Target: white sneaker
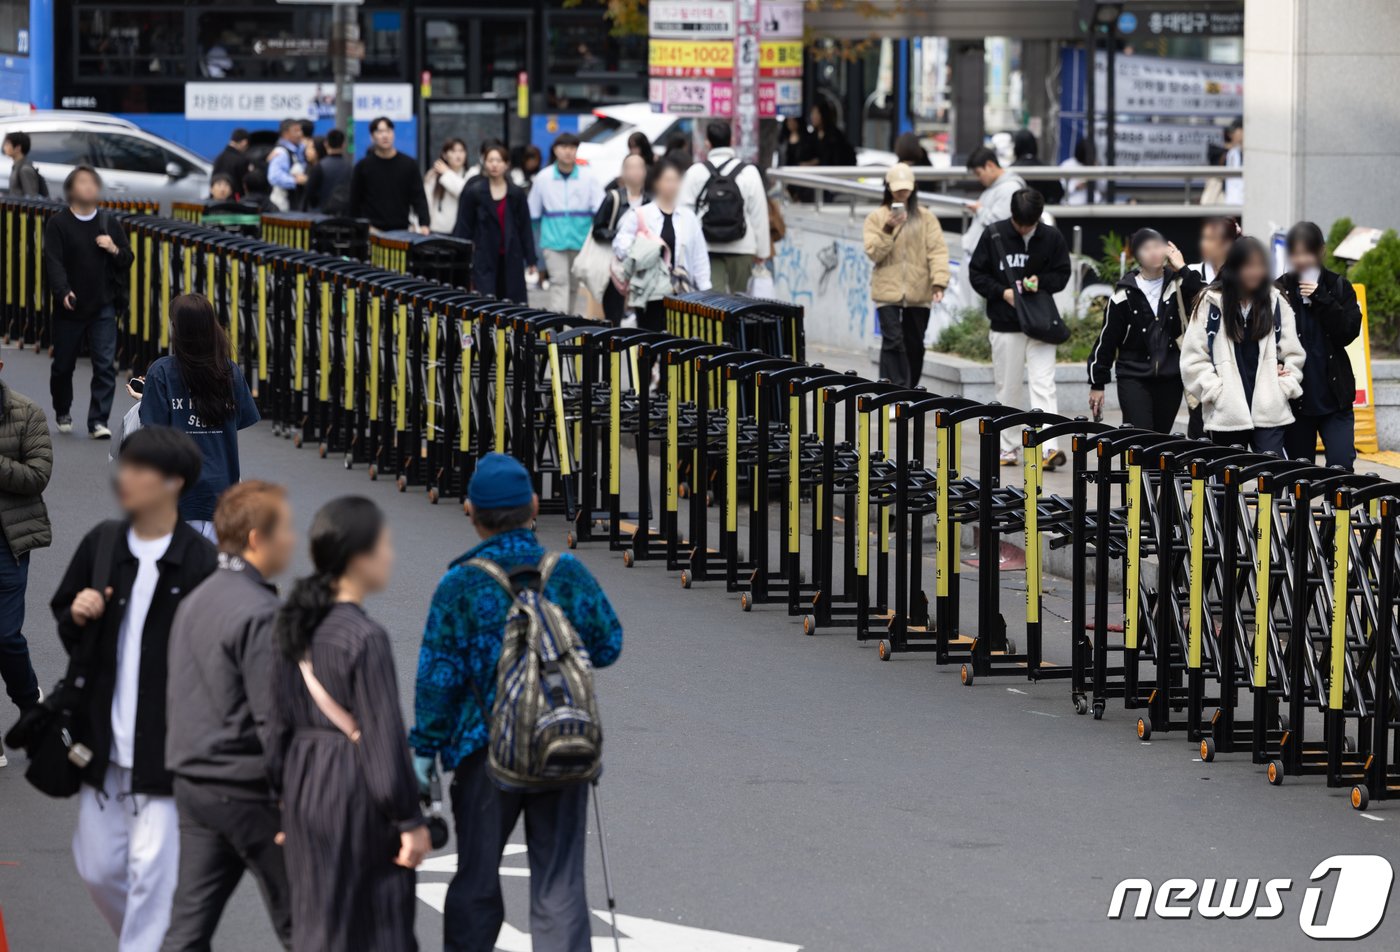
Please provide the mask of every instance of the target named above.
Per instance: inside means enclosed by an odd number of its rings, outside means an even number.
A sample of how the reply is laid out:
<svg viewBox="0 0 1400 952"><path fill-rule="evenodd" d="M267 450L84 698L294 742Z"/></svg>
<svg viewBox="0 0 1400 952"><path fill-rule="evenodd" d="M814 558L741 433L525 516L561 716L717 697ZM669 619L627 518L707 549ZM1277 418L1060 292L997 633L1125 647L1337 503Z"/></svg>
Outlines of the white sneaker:
<svg viewBox="0 0 1400 952"><path fill-rule="evenodd" d="M1018 452L1014 450L1002 451L999 456L999 464L1002 466L1013 466L1018 465L1020 458Z"/></svg>
<svg viewBox="0 0 1400 952"><path fill-rule="evenodd" d="M0 749L0 768L8 767L8 759L4 753L3 754L3 749Z"/></svg>
<svg viewBox="0 0 1400 952"><path fill-rule="evenodd" d="M57 418L57 429L59 433L66 434L71 433L72 429L72 418L68 415L62 415Z"/></svg>
<svg viewBox="0 0 1400 952"><path fill-rule="evenodd" d="M94 426L90 431L90 438L94 440L107 440L111 439L111 431L106 425L99 423Z"/></svg>

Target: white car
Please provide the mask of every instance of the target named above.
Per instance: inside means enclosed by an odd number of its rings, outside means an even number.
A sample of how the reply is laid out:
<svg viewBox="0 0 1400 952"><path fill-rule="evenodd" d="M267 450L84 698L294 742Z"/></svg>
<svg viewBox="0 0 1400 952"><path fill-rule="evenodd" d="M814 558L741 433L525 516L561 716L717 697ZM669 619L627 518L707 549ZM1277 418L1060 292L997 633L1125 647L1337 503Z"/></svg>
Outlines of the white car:
<svg viewBox="0 0 1400 952"><path fill-rule="evenodd" d="M172 200L199 200L207 197L212 164L188 149L138 128L134 123L106 114L71 111L42 111L0 118L0 136L18 131L28 134L32 143L29 156L48 185L50 196L60 198L65 177L78 165L89 164L100 172L107 197L151 198L165 204ZM12 162L0 155L0 187L7 187Z"/></svg>
<svg viewBox="0 0 1400 952"><path fill-rule="evenodd" d="M652 144L655 157L660 158L665 154L667 140L676 133L684 135L688 143L693 141L695 117L679 116L653 112L649 103L632 103L598 108L594 111L595 121L580 133L579 159L593 170L601 181L610 181L620 173L622 162L628 153L628 140L634 132L643 132Z"/></svg>

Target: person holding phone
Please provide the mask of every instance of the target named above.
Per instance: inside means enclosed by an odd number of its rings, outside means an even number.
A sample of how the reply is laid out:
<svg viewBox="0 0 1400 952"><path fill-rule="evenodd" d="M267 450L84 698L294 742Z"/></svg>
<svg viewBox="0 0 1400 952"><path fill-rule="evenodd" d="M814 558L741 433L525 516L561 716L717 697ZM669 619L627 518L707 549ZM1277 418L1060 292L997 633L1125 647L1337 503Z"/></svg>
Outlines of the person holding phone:
<svg viewBox="0 0 1400 952"><path fill-rule="evenodd" d="M901 162L887 172L882 204L867 216L863 229L864 250L873 263L871 286L881 337L880 376L906 388L917 386L922 373L925 336L933 304L941 302L950 279L948 250L939 221L932 213L919 209L912 168Z"/></svg>
<svg viewBox="0 0 1400 952"><path fill-rule="evenodd" d="M1291 270L1275 282L1292 307L1300 340L1307 355L1303 369L1302 396L1293 405L1294 420L1285 433L1285 447L1288 458L1314 460L1317 440L1321 436L1327 465L1352 469L1356 455L1354 433L1355 374L1346 348L1360 334L1361 314L1355 291L1347 278L1323 267L1324 239L1320 226L1305 220L1294 225L1285 236Z"/></svg>

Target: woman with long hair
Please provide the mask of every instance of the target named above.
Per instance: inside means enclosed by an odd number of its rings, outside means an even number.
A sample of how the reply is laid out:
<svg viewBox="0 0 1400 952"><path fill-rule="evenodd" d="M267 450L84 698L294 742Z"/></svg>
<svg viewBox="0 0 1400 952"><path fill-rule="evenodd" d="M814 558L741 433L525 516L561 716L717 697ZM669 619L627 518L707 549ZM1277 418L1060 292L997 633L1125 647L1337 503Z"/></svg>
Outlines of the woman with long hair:
<svg viewBox="0 0 1400 952"><path fill-rule="evenodd" d="M273 680L273 708L268 758L270 779L282 802L286 865L291 886L292 948L333 952L370 949L398 952L414 949L415 869L430 848L402 718L392 649L387 632L364 611L364 598L386 588L390 580L395 554L382 510L364 497L340 497L319 509L308 532L314 574L296 581L275 622L279 656Z"/></svg>
<svg viewBox="0 0 1400 952"><path fill-rule="evenodd" d="M217 500L225 488L241 480L237 433L261 420L243 374L233 360L228 335L218 320L212 303L200 294L181 294L170 303L170 354L153 362L145 375L139 414L142 426L167 425L188 434L201 449L203 463L198 481L184 492L180 501L181 517L213 540L212 520Z"/></svg>
<svg viewBox="0 0 1400 952"><path fill-rule="evenodd" d="M449 138L443 144L438 158L425 175L424 186L429 205L430 217L429 227L432 232L442 234L452 234L457 223L460 196L468 181L467 168L467 148L463 139Z"/></svg>
<svg viewBox="0 0 1400 952"><path fill-rule="evenodd" d="M900 162L887 171L882 204L868 215L863 226L863 247L873 266L871 284L881 336L880 376L902 387L916 387L922 374L925 337L932 305L941 301L950 280L948 249L937 216L918 207L913 173L909 166Z"/></svg>
<svg viewBox="0 0 1400 952"><path fill-rule="evenodd" d="M630 210L634 210L652 200L646 186L651 167L640 154L632 153L623 159L621 174L618 180L606 193L603 201L594 216L591 240L602 244L607 250L608 260L612 259L611 247L622 217ZM600 297L605 319L613 326L619 326L625 314L626 304L624 296L613 283L610 271L598 282L590 278L587 283L590 293Z"/></svg>
<svg viewBox="0 0 1400 952"><path fill-rule="evenodd" d="M483 174L472 180L464 192L453 234L473 242L473 286L477 291L522 304L527 303L526 274L536 271L536 251L525 191L508 179L509 156L505 145L495 141L487 147L482 160Z"/></svg>
<svg viewBox="0 0 1400 952"><path fill-rule="evenodd" d="M1258 240L1246 237L1234 242L1214 283L1201 295L1183 338L1180 362L1184 387L1201 403L1205 430L1212 440L1222 445L1247 444L1256 452L1284 454L1284 429L1295 420L1289 402L1301 397L1305 354L1296 332L1293 309L1270 280L1268 252Z"/></svg>
<svg viewBox="0 0 1400 952"><path fill-rule="evenodd" d="M1288 232L1285 241L1291 269L1275 283L1293 308L1300 340L1307 355L1302 384L1302 398L1294 408L1295 419L1284 437L1289 459L1315 459L1317 438L1323 441L1327 465L1351 470L1356 456L1354 432L1355 376L1346 347L1359 336L1362 318L1355 291L1347 278L1324 267L1325 239L1319 226L1307 220L1295 224Z"/></svg>
<svg viewBox="0 0 1400 952"><path fill-rule="evenodd" d="M1198 247L1200 256L1199 263L1184 266L1184 258L1172 245L1169 260L1182 277L1182 301L1190 314L1203 292L1216 278L1232 245L1242 234L1239 221L1232 217L1219 216L1206 219L1201 224ZM1189 392L1185 397L1189 413L1187 435L1194 439L1202 438L1205 433L1201 406Z"/></svg>
<svg viewBox="0 0 1400 952"><path fill-rule="evenodd" d="M683 170L667 157L654 166L650 188L653 201L623 214L612 246L624 276L629 279L627 305L637 310L639 328L659 331L665 329L664 297L681 290L709 290L711 286L708 250L699 219L693 210L678 203Z"/></svg>

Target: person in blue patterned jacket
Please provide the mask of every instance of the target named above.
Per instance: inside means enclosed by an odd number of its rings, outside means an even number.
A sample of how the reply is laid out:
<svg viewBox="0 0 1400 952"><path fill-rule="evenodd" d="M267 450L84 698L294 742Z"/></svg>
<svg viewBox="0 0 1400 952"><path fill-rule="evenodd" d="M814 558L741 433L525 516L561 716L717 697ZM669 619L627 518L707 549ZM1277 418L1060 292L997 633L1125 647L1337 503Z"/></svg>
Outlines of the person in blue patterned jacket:
<svg viewBox="0 0 1400 952"><path fill-rule="evenodd" d="M531 529L539 509L529 472L515 458L494 452L481 459L468 486L469 515L482 542L452 563L439 584L429 611L418 665L414 725L408 736L420 785L427 790L437 761L453 774L451 793L458 847L458 869L448 889L444 914L444 949L448 952L491 952L505 916L498 869L505 846L521 813L525 814L531 889L531 931L535 952L587 952L590 948L590 917L585 890L584 865L588 785L578 784L543 792L503 791L490 780L486 768L489 727L485 713L494 703L496 674L510 602L504 590L482 571L464 563L473 558L489 559L508 571L537 564L546 552ZM566 612L598 669L612 664L621 653L622 629L614 609L592 574L574 556L563 554L547 582L543 594Z"/></svg>

